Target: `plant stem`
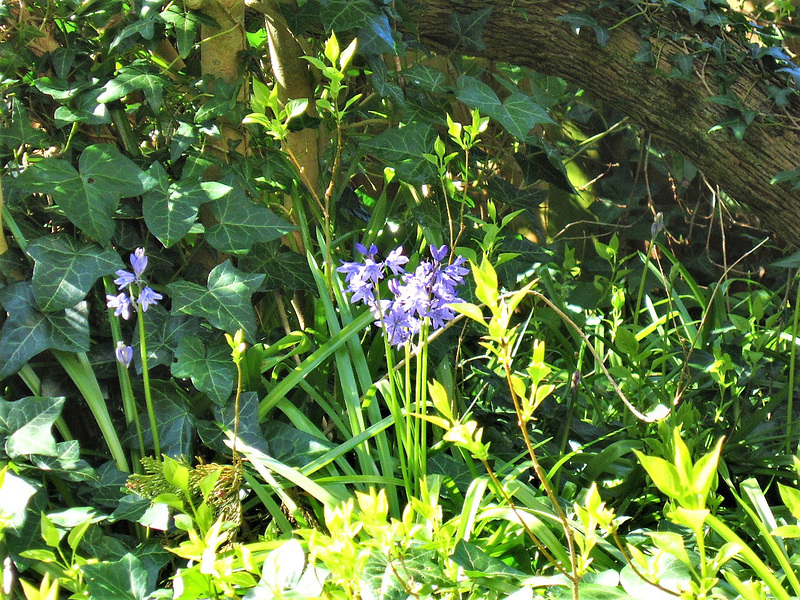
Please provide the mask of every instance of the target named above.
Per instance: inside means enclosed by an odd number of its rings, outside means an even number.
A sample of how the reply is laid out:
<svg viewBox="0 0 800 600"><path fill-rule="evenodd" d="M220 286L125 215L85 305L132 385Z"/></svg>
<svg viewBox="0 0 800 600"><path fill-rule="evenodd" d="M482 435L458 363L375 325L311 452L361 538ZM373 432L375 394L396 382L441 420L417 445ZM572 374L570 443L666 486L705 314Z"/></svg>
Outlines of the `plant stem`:
<svg viewBox="0 0 800 600"><path fill-rule="evenodd" d="M139 308L137 312L139 328L140 354L142 365L142 375L146 405L152 433L155 455L158 460L161 460L162 455L154 408L151 393L146 344L146 335L144 317L144 311Z"/></svg>
<svg viewBox="0 0 800 600"><path fill-rule="evenodd" d="M527 430L527 422L523 417L519 401L512 382L511 365L506 357L510 356L507 339L504 343L506 347L502 349L504 357L502 361L507 384L511 395L520 429L535 472L541 482L547 496L552 504L560 521L566 537L572 570L572 592L573 600L578 600L578 582L579 578L577 560L573 535L568 519L551 487L548 479L538 460Z"/></svg>

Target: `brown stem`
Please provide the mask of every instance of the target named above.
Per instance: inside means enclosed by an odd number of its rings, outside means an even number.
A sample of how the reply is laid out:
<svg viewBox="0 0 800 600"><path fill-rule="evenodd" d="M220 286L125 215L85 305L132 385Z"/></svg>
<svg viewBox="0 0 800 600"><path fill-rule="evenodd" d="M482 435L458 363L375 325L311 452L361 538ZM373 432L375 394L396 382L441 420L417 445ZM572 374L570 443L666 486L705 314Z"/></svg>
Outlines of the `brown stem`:
<svg viewBox="0 0 800 600"><path fill-rule="evenodd" d="M551 487L548 479L538 460L527 430L527 421L523 417L518 398L512 383L511 367L507 360L503 360L503 365L507 382L511 395L518 421L534 470L555 510L560 521L567 540L572 569L572 584L573 600L578 600L578 584L579 578L578 574L577 559L572 531L568 519ZM503 348L503 353L507 355L507 349Z"/></svg>

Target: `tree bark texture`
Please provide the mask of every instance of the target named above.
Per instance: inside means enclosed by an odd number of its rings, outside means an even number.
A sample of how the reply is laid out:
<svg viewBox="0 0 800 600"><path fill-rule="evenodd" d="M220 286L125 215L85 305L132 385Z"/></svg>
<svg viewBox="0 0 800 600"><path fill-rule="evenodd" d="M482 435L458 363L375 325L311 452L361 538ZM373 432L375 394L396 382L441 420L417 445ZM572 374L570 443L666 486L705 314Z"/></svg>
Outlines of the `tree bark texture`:
<svg viewBox="0 0 800 600"><path fill-rule="evenodd" d="M750 208L765 227L792 242L800 231L800 193L787 184L770 184L773 175L800 166L800 98L793 93L786 108L777 107L766 89L770 84L786 88L788 75L777 72L777 67L749 58L737 63L735 53L751 54L745 40L725 39L736 46L721 66L710 52L696 55L691 80L667 77L672 68L670 59L679 53L688 54L696 40L712 42L723 33L679 18L672 12L655 12L624 23L624 16L612 9L597 10L595 0L433 0L426 3L418 21L420 38L433 49L459 51L459 37L444 25L452 12L467 14L489 7L494 7L482 35L485 49L472 55L532 68L540 73L562 77L623 112L652 134L689 158L712 182L720 186L731 197ZM759 114L739 141L728 128L709 133L711 128L730 119L732 109L708 99L723 92L712 77L715 70L738 76L730 88L746 108ZM593 30L584 26L577 36L567 22L555 20L561 15L588 12L612 32L606 48L599 45ZM642 18L659 28L682 33L676 41L669 36L649 38L657 65L633 62L642 42Z"/></svg>

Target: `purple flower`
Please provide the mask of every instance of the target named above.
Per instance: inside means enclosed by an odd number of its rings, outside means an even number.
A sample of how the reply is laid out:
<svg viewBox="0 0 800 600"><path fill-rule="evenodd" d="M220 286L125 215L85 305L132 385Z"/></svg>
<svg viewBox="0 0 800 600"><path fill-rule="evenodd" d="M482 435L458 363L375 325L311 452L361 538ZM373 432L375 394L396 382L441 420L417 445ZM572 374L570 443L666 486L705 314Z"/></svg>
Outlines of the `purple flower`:
<svg viewBox="0 0 800 600"><path fill-rule="evenodd" d="M427 318L433 330L439 329L455 317L455 313L447 305L463 301L458 297L456 287L464 283L464 277L469 271L463 266L466 261L463 257L457 257L452 264L442 265L448 254L447 246L438 247L431 245L429 249L432 259L421 262L412 273L405 273L404 265L410 261L402 252L402 246L392 250L383 262L376 261L378 249L373 243L368 250L363 244L356 244L357 251L365 257L364 262L344 262L337 270L345 274L352 303L365 302L378 320L377 325L384 329L390 345L401 346L421 330L423 323ZM393 277L388 280L388 288L394 299L390 300L376 299L379 283L387 274L388 269Z"/></svg>
<svg viewBox="0 0 800 600"><path fill-rule="evenodd" d="M156 292L149 287L146 287L141 290L137 301L143 311L146 311L149 307L158 303L163 297L162 295Z"/></svg>
<svg viewBox="0 0 800 600"><path fill-rule="evenodd" d="M374 260L374 259L378 252L378 248L375 244L371 244L370 248L368 250L362 243L356 243L355 246L357 251L361 254L366 257Z"/></svg>
<svg viewBox="0 0 800 600"><path fill-rule="evenodd" d="M119 341L115 350L116 360L127 368L128 368L130 364L133 357L133 347L125 345L122 341Z"/></svg>
<svg viewBox="0 0 800 600"><path fill-rule="evenodd" d="M137 279L136 275L124 270L116 270L117 279L113 282L119 287L117 288L121 290L127 286L135 282Z"/></svg>
<svg viewBox="0 0 800 600"><path fill-rule="evenodd" d="M448 249L446 245L442 245L438 250L434 245L430 245L430 251L431 255L436 263L440 263L443 262L447 255Z"/></svg>
<svg viewBox="0 0 800 600"><path fill-rule="evenodd" d="M136 278L138 279L146 268L148 261L144 248L137 248L130 256L130 261Z"/></svg>
<svg viewBox="0 0 800 600"><path fill-rule="evenodd" d="M111 295L107 295L107 307L115 309L114 316L123 316L123 319L128 320L131 314L131 300L125 293L121 293L116 296Z"/></svg>
<svg viewBox="0 0 800 600"><path fill-rule="evenodd" d="M404 273L403 265L409 262L409 258L402 254L403 248L401 246L390 252L385 261L385 265L391 270L393 275Z"/></svg>

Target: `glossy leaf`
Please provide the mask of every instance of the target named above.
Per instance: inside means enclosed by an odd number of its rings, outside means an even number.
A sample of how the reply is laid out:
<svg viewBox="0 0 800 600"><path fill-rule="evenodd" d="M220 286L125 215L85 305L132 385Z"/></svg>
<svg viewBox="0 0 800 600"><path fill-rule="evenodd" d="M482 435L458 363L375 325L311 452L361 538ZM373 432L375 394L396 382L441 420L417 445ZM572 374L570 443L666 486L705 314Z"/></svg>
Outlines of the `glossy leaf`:
<svg viewBox="0 0 800 600"><path fill-rule="evenodd" d="M205 240L221 252L230 253L246 253L255 243L275 240L296 229L296 227L280 218L264 206L251 200L244 191L231 177L223 181L232 187L231 193L225 195L207 205L216 223L206 230Z"/></svg>
<svg viewBox="0 0 800 600"><path fill-rule="evenodd" d="M92 600L144 600L149 594L147 572L140 559L132 554L127 554L117 561L83 565L82 570L86 578L89 593Z"/></svg>
<svg viewBox="0 0 800 600"><path fill-rule="evenodd" d="M157 305L147 310L144 314L146 337L147 360L150 368L159 365L170 365L181 338L186 335L192 335L198 332L200 325L199 319L185 314L170 314L162 305ZM137 373L141 373L140 342L138 321L133 334L132 344L134 351L134 363Z"/></svg>
<svg viewBox="0 0 800 600"><path fill-rule="evenodd" d="M409 182L424 182L433 177L433 167L422 155L431 152L435 138L435 132L430 126L420 123L413 123L404 127L390 129L362 143L361 147L394 168L398 177Z"/></svg>
<svg viewBox="0 0 800 600"><path fill-rule="evenodd" d="M327 31L341 31L368 26L371 20L378 12L376 5L368 0L328 0L324 5L321 15L321 17Z"/></svg>
<svg viewBox="0 0 800 600"><path fill-rule="evenodd" d="M109 145L94 145L86 148L80 156L78 172L68 161L62 159L46 158L28 168L18 179L20 186L27 191L51 194L54 200L70 221L103 246L109 241L115 230L114 214L121 198L139 195L154 184L153 180L129 159L122 155L116 147Z"/></svg>
<svg viewBox="0 0 800 600"><path fill-rule="evenodd" d="M47 312L57 311L72 307L84 299L99 277L111 274L125 266L117 253L110 250L104 250L93 244L81 244L73 238L65 236L50 236L40 238L30 243L27 252L35 261L31 285L35 300L41 310Z"/></svg>
<svg viewBox="0 0 800 600"><path fill-rule="evenodd" d="M0 379L15 373L31 358L43 351L52 348L68 352L87 352L90 347L87 304L83 302L63 311L47 313L41 312L37 307L30 282L20 282L0 289L0 303L9 314L0 332Z"/></svg>
<svg viewBox="0 0 800 600"><path fill-rule="evenodd" d="M186 179L170 183L166 172L159 162L155 162L147 172L156 182L155 186L143 195L142 212L149 231L158 238L165 247L170 247L182 239L196 222L199 206L204 203L221 198L232 190L229 186L216 182Z"/></svg>
<svg viewBox="0 0 800 600"><path fill-rule="evenodd" d="M10 127L4 129L0 129L0 148L14 149L26 146L39 147L46 143L47 137L43 131L32 127L26 110L22 103L16 98L12 98L12 118Z"/></svg>
<svg viewBox="0 0 800 600"><path fill-rule="evenodd" d="M467 14L463 14L455 11L451 13L448 19L448 25L449 29L458 35L461 43L466 51L471 52L479 52L485 49L486 46L482 37L483 30L493 10L493 7L489 7Z"/></svg>
<svg viewBox="0 0 800 600"><path fill-rule="evenodd" d="M180 281L172 283L168 287L172 301L172 310L205 318L214 327L226 332L234 332L242 328L249 340L254 341L256 328L255 316L250 298L263 281L265 276L246 273L235 268L230 261L230 259L215 267L209 274L206 288L190 282Z"/></svg>
<svg viewBox="0 0 800 600"><path fill-rule="evenodd" d="M55 421L60 415L64 404L65 398L46 398L30 396L11 402L0 399L0 439L3 439L5 452L12 459L27 455L37 454L53 456L57 455L56 443L51 431Z"/></svg>
<svg viewBox="0 0 800 600"><path fill-rule="evenodd" d="M105 84L104 90L98 97L98 102L107 103L119 99L135 91L142 91L153 110L158 110L162 104L164 88L169 84L169 80L163 76L153 72L149 62L144 60L138 60L119 69L117 76Z"/></svg>
<svg viewBox="0 0 800 600"><path fill-rule="evenodd" d="M184 336L180 340L176 354L176 361L172 366L172 375L181 378L191 378L193 385L202 392L206 393L213 402L218 405L223 405L230 396L233 390L236 377L236 369L231 360L230 348L225 344L218 344L207 348L204 341L196 336Z"/></svg>

